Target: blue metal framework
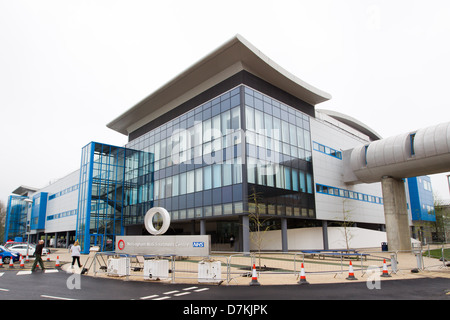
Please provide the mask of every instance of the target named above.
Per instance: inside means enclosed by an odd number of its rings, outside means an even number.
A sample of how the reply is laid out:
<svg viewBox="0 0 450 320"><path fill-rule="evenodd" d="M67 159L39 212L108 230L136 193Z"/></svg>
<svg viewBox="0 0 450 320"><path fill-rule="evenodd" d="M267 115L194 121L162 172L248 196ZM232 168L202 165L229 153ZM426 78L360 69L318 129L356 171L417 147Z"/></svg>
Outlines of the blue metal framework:
<svg viewBox="0 0 450 320"><path fill-rule="evenodd" d="M153 155L149 153L95 142L91 142L83 148L80 173L77 227L77 237L84 253L88 253L90 246L99 246L102 251L112 250L115 242L115 235L124 235L124 226L132 221L141 222L147 209L152 206L151 197L153 190ZM128 207L139 207L132 210L124 210ZM133 213L134 220L128 216Z"/></svg>
<svg viewBox="0 0 450 320"><path fill-rule="evenodd" d="M16 196L12 195L8 197L7 212L7 217L5 223L4 242L10 239L14 239L16 237L25 237L26 235L28 204L23 200L27 198L22 196Z"/></svg>
<svg viewBox="0 0 450 320"><path fill-rule="evenodd" d="M48 193L44 192L37 194L33 196L33 201L31 213L30 224L30 229L33 230L41 230L45 229L46 213L48 197Z"/></svg>

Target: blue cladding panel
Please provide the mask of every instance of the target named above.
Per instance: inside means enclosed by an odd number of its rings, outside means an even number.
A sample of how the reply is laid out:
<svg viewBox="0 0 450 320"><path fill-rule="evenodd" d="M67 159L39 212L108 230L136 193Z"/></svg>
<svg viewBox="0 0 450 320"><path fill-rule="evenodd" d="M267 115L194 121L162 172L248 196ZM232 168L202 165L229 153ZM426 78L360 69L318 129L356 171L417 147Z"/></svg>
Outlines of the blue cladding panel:
<svg viewBox="0 0 450 320"><path fill-rule="evenodd" d="M422 177L407 178L411 204L412 221L436 221L434 206L434 200L431 185L431 179L427 176L420 176Z"/></svg>
<svg viewBox="0 0 450 320"><path fill-rule="evenodd" d="M31 214L30 225L30 229L34 230L41 229L45 229L45 224L47 204L48 194L49 193L43 192L33 196L33 202Z"/></svg>

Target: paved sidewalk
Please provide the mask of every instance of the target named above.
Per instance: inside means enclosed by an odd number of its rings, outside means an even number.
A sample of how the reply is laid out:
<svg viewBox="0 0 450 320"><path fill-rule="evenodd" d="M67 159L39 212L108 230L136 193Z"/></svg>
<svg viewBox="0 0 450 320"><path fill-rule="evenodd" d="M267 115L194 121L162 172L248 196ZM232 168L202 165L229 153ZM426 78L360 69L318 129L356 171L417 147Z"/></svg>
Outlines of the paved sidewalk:
<svg viewBox="0 0 450 320"><path fill-rule="evenodd" d="M410 253L399 253L398 258L400 270L395 274L388 270L392 277L386 278L381 278L382 281L388 280L405 279L430 278L442 277L450 279L450 267L443 267L443 264L437 259L432 259L424 257L424 265L434 265L434 267L426 268L426 270L421 270L417 273L412 273L411 270L417 268L417 261L415 256ZM346 278L349 276L347 267L342 273L314 273L309 271L307 267L313 265L310 263L305 263L304 269L306 274L306 279L310 284L329 283L335 283L350 282ZM262 285L276 285L297 284L299 275L287 274L270 274L260 273L258 277L258 282ZM53 249L50 256L53 263L58 257L64 271L68 272L81 273L81 269L76 264L72 270L71 265L72 259L67 249ZM362 272L358 266L359 262L354 261L353 266L355 270L354 273L357 280L351 280L354 282L366 282L369 278L369 274ZM229 285L248 285L253 278L250 277L235 276L229 283ZM90 265L92 260L88 260L88 255L82 255L80 259L82 266L90 269L86 275L93 276L93 265ZM149 281L143 279L142 275L126 277L109 277L113 279L118 279L138 281ZM198 280L194 278L188 279L175 278L175 283L198 283ZM101 277L108 277L105 272L100 272L95 275ZM222 278L226 278L226 274L222 273ZM388 262L389 254L385 253ZM377 266L382 270L382 265ZM170 283L170 280L162 280ZM88 262L89 266L86 266L86 262ZM323 260L317 260L319 263Z"/></svg>

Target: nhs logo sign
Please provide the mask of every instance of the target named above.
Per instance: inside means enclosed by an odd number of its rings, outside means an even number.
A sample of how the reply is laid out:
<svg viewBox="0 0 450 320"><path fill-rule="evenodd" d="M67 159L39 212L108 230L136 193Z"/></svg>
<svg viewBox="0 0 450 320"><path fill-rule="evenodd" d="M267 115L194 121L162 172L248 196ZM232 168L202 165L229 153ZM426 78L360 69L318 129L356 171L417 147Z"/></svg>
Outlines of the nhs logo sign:
<svg viewBox="0 0 450 320"><path fill-rule="evenodd" d="M196 248L196 247L201 248L205 247L205 246L204 242L193 242L193 247Z"/></svg>

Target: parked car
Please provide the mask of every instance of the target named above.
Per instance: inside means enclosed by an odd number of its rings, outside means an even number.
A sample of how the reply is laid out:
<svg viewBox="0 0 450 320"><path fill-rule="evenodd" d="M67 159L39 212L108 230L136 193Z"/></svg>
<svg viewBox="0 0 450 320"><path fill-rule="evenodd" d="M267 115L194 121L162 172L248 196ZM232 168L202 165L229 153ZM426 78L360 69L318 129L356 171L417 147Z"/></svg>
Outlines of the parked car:
<svg viewBox="0 0 450 320"><path fill-rule="evenodd" d="M24 256L26 256L27 247L27 243L10 242L5 245L6 248L12 251L14 251L18 252ZM35 248L36 246L33 244L29 244L29 248L28 255L30 256L34 256ZM50 249L46 248L43 248L43 250L42 254L45 255L50 254Z"/></svg>
<svg viewBox="0 0 450 320"><path fill-rule="evenodd" d="M9 264L11 259L15 262L19 260L20 258L20 254L17 252L10 251L10 250L3 246L0 246L0 256L2 259L3 264Z"/></svg>
<svg viewBox="0 0 450 320"><path fill-rule="evenodd" d="M27 253L27 245L26 243L24 244L14 244L8 247L8 249L12 251L19 252L23 256L25 257ZM33 256L35 251L35 246L31 245L28 245L28 254L29 256Z"/></svg>

